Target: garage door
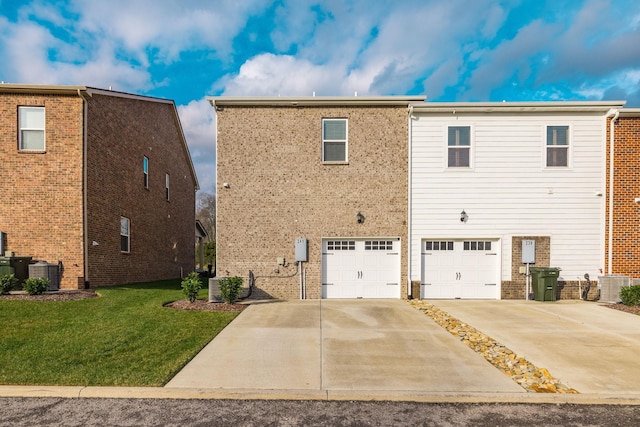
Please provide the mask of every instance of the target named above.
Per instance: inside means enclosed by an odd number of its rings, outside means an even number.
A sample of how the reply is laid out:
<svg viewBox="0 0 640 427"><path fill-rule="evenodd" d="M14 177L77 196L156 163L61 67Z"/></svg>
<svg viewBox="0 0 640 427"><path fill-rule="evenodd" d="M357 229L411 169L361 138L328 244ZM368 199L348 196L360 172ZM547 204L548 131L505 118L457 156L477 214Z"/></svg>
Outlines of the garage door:
<svg viewBox="0 0 640 427"><path fill-rule="evenodd" d="M322 266L322 298L400 298L400 238L387 239L323 239Z"/></svg>
<svg viewBox="0 0 640 427"><path fill-rule="evenodd" d="M499 299L500 294L499 279L499 259L497 250L500 243L496 240L446 240L428 240L422 242L422 279L421 298L446 299L460 298L465 299Z"/></svg>

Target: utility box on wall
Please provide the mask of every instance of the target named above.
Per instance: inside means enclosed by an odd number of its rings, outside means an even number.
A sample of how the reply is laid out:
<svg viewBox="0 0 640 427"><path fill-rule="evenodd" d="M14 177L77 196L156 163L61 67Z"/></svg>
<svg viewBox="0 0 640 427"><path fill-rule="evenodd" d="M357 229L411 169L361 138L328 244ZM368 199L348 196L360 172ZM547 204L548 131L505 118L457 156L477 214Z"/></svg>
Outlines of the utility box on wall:
<svg viewBox="0 0 640 427"><path fill-rule="evenodd" d="M308 246L306 238L297 238L295 241L295 261L298 262L307 262L307 246Z"/></svg>

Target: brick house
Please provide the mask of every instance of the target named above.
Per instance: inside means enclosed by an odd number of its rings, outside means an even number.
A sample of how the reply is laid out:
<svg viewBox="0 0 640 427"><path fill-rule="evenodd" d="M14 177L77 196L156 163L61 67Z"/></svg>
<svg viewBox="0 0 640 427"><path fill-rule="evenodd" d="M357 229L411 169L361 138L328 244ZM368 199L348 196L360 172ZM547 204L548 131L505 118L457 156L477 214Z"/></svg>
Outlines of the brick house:
<svg viewBox="0 0 640 427"><path fill-rule="evenodd" d="M217 271L219 276L238 275L248 279L249 270L255 275L257 292L277 298L407 298L407 247L408 105L424 101L424 97L350 97L250 98L212 97L210 101L217 114Z"/></svg>
<svg viewBox="0 0 640 427"><path fill-rule="evenodd" d="M607 184L606 257L604 273L631 277L636 279L640 278L640 182L637 177L640 166L640 109L625 108L619 110L618 114L611 117L609 123L606 155L607 163ZM613 212L609 209L613 205Z"/></svg>
<svg viewBox="0 0 640 427"><path fill-rule="evenodd" d="M174 278L193 270L195 259L194 237L196 176L175 106L174 101L81 86L50 86L2 84L0 88L0 178L0 230L6 233L5 248L17 255L59 264L62 268L60 286L63 290Z"/></svg>

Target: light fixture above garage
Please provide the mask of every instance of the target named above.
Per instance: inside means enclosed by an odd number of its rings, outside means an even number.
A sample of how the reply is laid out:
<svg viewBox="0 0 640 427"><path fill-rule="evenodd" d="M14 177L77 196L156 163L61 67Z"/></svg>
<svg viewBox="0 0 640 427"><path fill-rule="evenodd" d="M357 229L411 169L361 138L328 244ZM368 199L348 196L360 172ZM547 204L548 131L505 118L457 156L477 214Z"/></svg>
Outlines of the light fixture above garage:
<svg viewBox="0 0 640 427"><path fill-rule="evenodd" d="M460 215L460 220L462 223L466 223L468 219L468 217L467 213L463 210Z"/></svg>
<svg viewBox="0 0 640 427"><path fill-rule="evenodd" d="M363 214L360 212L358 212L357 215L357 223L360 224L364 223L365 218Z"/></svg>

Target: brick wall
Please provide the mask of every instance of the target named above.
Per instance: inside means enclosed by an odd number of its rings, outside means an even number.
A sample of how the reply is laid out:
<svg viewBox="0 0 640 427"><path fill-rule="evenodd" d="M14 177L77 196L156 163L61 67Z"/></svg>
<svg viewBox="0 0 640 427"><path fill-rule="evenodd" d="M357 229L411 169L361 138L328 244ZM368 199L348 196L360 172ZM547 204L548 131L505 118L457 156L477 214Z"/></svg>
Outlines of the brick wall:
<svg viewBox="0 0 640 427"><path fill-rule="evenodd" d="M615 124L614 195L613 230L613 254L612 273L638 278L640 274L640 204L635 202L635 198L640 197L640 180L638 180L638 172L640 168L640 117L619 117ZM609 195L607 194L605 253L605 266L607 261L609 234L608 226L609 208ZM607 131L607 182L609 182L609 125Z"/></svg>
<svg viewBox="0 0 640 427"><path fill-rule="evenodd" d="M305 263L308 298L321 298L321 242L323 237L400 237L402 244L401 254L402 296L407 296L406 272L407 168L407 106L390 107L226 107L217 113L217 221L217 275L239 275L247 280L249 269L255 273L258 290L264 295L292 299L299 298L299 280L294 263L294 242L297 237L306 237L309 243L309 262ZM328 165L321 162L322 118L348 118L348 165ZM286 257L289 267L277 267L277 257ZM367 218L363 224L358 224L355 217L359 211Z"/></svg>
<svg viewBox="0 0 640 427"><path fill-rule="evenodd" d="M84 283L82 203L82 168L83 110L82 100L76 96L29 94L18 95L3 93L0 98L0 230L7 233L6 249L15 252L16 256L32 256L34 260L41 260L53 263L63 263L62 288L76 288ZM46 153L18 152L18 106L45 106L45 129Z"/></svg>
<svg viewBox="0 0 640 427"><path fill-rule="evenodd" d="M525 292L526 276L519 273L519 268L527 265L522 264L522 240L531 240L535 241L535 263L529 267L555 267L550 265L550 236L513 236L511 244L512 250L511 281L502 281L501 299L525 299Z"/></svg>
<svg viewBox="0 0 640 427"><path fill-rule="evenodd" d="M88 160L88 238L89 280L92 287L173 278L188 274L195 266L195 186L181 140L174 105L166 103L95 94L89 99L88 137L89 141ZM120 216L130 218L130 253L120 252ZM149 189L143 187L143 156L149 158ZM170 202L165 199L165 173L170 174Z"/></svg>

